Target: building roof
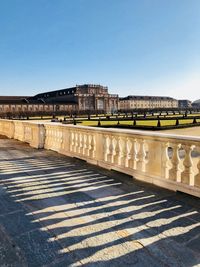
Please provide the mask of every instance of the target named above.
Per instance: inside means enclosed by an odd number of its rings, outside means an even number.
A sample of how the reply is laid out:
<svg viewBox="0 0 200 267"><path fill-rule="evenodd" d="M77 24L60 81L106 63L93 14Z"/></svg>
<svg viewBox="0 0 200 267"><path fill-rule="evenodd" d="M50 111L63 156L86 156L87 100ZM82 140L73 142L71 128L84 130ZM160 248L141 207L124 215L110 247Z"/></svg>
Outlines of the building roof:
<svg viewBox="0 0 200 267"><path fill-rule="evenodd" d="M72 94L76 92L74 91L78 88L92 88L96 89L95 88L107 89L109 88L101 85L89 84L84 84L82 85L77 85L74 87L59 89L54 90L41 93L38 94L33 97L34 98L46 98L58 96L65 95L65 93L69 93L68 92Z"/></svg>
<svg viewBox="0 0 200 267"><path fill-rule="evenodd" d="M104 86L92 84L84 84L82 85L77 85L74 87L62 89L40 93L34 96L0 96L0 104L56 104L77 104L77 100L74 94L76 94L78 88L79 89L83 89L87 88L98 89L98 88L107 90L109 88ZM113 96L115 95L110 95Z"/></svg>
<svg viewBox="0 0 200 267"><path fill-rule="evenodd" d="M56 90L45 92L44 93L40 93L32 97L33 98L42 98L40 97L45 98L54 97L58 95L58 96L63 95L64 95L65 92L70 92L71 90L71 92L77 88L75 87L70 87L72 88L67 88Z"/></svg>
<svg viewBox="0 0 200 267"><path fill-rule="evenodd" d="M200 104L200 99L199 99L195 101L194 100L193 104Z"/></svg>
<svg viewBox="0 0 200 267"><path fill-rule="evenodd" d="M120 98L121 102L123 100L177 100L173 98L172 97L162 96L150 96L134 95L130 95L126 97L122 97Z"/></svg>

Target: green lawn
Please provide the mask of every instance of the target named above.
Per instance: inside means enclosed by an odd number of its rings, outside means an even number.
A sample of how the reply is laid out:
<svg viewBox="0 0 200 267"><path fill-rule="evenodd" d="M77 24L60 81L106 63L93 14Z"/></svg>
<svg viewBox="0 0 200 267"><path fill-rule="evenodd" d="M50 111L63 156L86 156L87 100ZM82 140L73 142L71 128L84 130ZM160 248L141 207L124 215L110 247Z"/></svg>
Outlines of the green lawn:
<svg viewBox="0 0 200 267"><path fill-rule="evenodd" d="M140 126L157 126L158 121L157 120L153 121L147 121L143 120L145 121L137 121L137 125ZM101 121L101 126L116 126L118 123L118 121L111 121L107 120L109 121ZM98 126L98 121L93 121L89 120L91 121L82 121L81 125L86 126ZM168 125L175 125L176 120L167 120L165 121L161 121L161 125L163 126ZM129 121L120 121L119 124L122 125L133 125L133 121L131 120Z"/></svg>
<svg viewBox="0 0 200 267"><path fill-rule="evenodd" d="M158 121L156 120L151 120L153 121L147 120L140 120L136 122L137 127L138 126L157 126ZM81 120L83 121L77 124L79 124L85 126L98 126L98 121L88 120ZM176 120L172 119L173 120L160 120L161 126L175 126L176 124ZM118 120L112 121L106 120L108 121L100 121L102 127L103 126L115 126L118 124ZM128 120L126 121L119 121L120 126L121 125L125 125L129 126L133 125L133 121L132 120ZM193 121L193 119L181 120L180 118L179 123L180 124L191 124ZM200 119L198 119L197 122L200 122Z"/></svg>
<svg viewBox="0 0 200 267"><path fill-rule="evenodd" d="M194 120L189 118L191 116L200 115L198 114L188 114L188 118L189 119L183 120L185 119L181 119L182 115L177 115L170 114L165 116L167 118L171 118L170 120L160 120L160 125L163 126L174 126L176 125L176 121L177 120L172 117L180 117L179 122L180 126L182 124L192 124ZM87 115L82 117L81 116L76 118L77 122L78 125L89 126L98 126L98 118L94 116L96 115L91 115L90 120L88 120L88 116ZM136 126L153 126L153 127L157 126L158 122L158 120L138 120L138 122L136 117ZM110 120L100 121L102 127L103 126L112 126L114 127L118 125L118 120L116 119L116 115L113 116L110 114L107 115L111 118L116 120ZM129 116L129 120L119 121L120 126L121 125L127 126L131 126L133 125L133 121ZM47 120L53 118L50 116L43 116L43 120ZM30 117L30 119L35 119L39 120L42 118L39 116L35 117ZM107 119L106 118L103 114L99 114L99 118L103 119ZM56 116L60 121L60 119L64 120L64 116ZM69 116L65 116L67 119L72 120ZM123 118L124 116L123 114L119 116L119 118ZM195 121L200 122L200 118ZM144 116L139 114L138 117ZM155 116L151 118L158 118ZM149 115L146 116L149 117ZM161 117L164 118L164 116Z"/></svg>

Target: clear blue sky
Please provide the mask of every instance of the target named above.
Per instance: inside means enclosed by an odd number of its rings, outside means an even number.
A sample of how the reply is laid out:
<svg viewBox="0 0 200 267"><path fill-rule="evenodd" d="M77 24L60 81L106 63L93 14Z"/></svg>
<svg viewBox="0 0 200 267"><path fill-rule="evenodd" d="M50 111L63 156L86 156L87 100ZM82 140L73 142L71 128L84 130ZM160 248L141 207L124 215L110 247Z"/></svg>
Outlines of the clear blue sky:
<svg viewBox="0 0 200 267"><path fill-rule="evenodd" d="M121 96L132 94L159 95L170 95L177 98L188 98L192 100L200 98L200 0L56 0L0 0L0 95L32 95L44 91L74 86L75 84L92 83L107 85L112 93L117 93Z"/></svg>

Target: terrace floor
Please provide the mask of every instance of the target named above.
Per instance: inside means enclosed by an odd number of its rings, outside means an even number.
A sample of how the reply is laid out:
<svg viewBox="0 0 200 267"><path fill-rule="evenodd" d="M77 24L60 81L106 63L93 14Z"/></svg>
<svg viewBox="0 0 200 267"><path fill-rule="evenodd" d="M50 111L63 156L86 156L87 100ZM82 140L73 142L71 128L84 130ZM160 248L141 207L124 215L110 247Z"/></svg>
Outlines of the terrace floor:
<svg viewBox="0 0 200 267"><path fill-rule="evenodd" d="M125 175L95 167L79 160L63 156L51 151L39 150L34 149L23 143L1 137L0 142L0 266L59 266L124 266L200 266L200 200L183 194L175 193L138 182Z"/></svg>
<svg viewBox="0 0 200 267"><path fill-rule="evenodd" d="M161 133L174 134L180 135L193 136L198 136L199 138L200 134L200 126L196 127L191 127L185 128L175 129L167 130L157 131Z"/></svg>

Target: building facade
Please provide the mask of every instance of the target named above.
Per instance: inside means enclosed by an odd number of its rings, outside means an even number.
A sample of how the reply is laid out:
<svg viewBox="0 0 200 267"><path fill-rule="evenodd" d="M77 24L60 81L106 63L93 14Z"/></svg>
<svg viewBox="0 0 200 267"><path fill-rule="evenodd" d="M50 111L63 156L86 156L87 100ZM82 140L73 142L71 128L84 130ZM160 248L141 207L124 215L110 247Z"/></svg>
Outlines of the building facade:
<svg viewBox="0 0 200 267"><path fill-rule="evenodd" d="M197 100L192 103L192 107L195 108L200 108L200 99L198 100Z"/></svg>
<svg viewBox="0 0 200 267"><path fill-rule="evenodd" d="M23 98L20 98L20 96L17 100L15 97L9 97L3 96L5 97L0 97L0 115L9 115L13 114L15 115L27 113L41 113L46 112L46 113L54 111L56 106L52 104L46 104L42 102L38 101L39 102L27 102L27 100Z"/></svg>
<svg viewBox="0 0 200 267"><path fill-rule="evenodd" d="M189 100L178 100L178 104L179 108L185 108L183 109L187 108L191 108L192 106L192 102Z"/></svg>
<svg viewBox="0 0 200 267"><path fill-rule="evenodd" d="M8 96L0 97L0 114L6 114L10 113L14 114L27 113L60 113L64 112L68 113L95 112L114 112L118 110L119 100L118 94L108 94L108 88L100 85L84 84L86 85L78 85L74 87L70 88L62 89L38 94L32 97L22 96Z"/></svg>
<svg viewBox="0 0 200 267"><path fill-rule="evenodd" d="M101 110L107 112L113 112L118 110L119 99L118 95L114 94L108 94L108 88L100 85L86 84L84 85L76 85L76 87L58 90L39 94L33 97L34 100L42 100L46 103L69 104L73 105L73 109L79 111L96 111Z"/></svg>
<svg viewBox="0 0 200 267"><path fill-rule="evenodd" d="M120 98L119 103L120 103L119 106L120 110L126 110L143 109L147 109L172 108L178 108L178 100L175 99L170 97L154 96L135 96L131 95L123 98Z"/></svg>

